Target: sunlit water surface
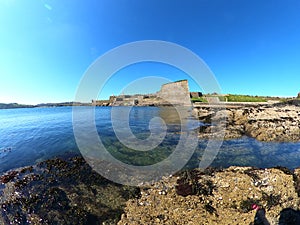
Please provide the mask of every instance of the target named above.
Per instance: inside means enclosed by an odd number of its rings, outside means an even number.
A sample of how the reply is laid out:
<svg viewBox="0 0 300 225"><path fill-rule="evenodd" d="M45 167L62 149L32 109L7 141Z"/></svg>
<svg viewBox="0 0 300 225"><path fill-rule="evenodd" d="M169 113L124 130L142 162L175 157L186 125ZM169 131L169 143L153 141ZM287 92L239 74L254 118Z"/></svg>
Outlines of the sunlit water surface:
<svg viewBox="0 0 300 225"><path fill-rule="evenodd" d="M80 153L75 140L72 123L72 107L56 107L52 108L33 108L0 110L0 173L15 168L34 164L41 161L69 152ZM111 120L111 107L95 107L95 122L97 130L104 145L113 156L126 163L137 165L149 165L160 161L169 156L174 150L182 133L180 121L176 112L172 109L167 107L163 108L151 107L133 107L130 113L129 122L132 133L141 139L145 139L150 136L149 124L150 120L155 117L159 117L163 119L167 129L166 135L161 144L153 150L148 152L135 151L125 146L116 138ZM285 166L291 168L295 168L300 166L300 143L268 143L260 142L248 137L224 141L217 156L211 166L226 167L233 165L242 166L268 167L279 166ZM198 166L207 144L206 140L199 140L198 146L187 165L190 168ZM195 124L201 126L201 123L196 122L189 128L191 132L196 128ZM80 107L83 114L91 108L86 107ZM124 106L113 110L120 110L120 116ZM85 129L85 135L89 137L89 131ZM119 118L121 122L123 118Z"/></svg>

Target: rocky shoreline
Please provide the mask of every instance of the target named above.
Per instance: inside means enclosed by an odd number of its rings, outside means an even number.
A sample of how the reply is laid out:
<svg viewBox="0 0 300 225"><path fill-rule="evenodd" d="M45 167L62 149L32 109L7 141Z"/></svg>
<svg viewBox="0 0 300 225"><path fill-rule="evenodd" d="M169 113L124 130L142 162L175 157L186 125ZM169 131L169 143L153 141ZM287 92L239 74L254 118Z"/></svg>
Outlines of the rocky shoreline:
<svg viewBox="0 0 300 225"><path fill-rule="evenodd" d="M166 177L159 182L151 184L147 187L141 188L141 197L128 201L123 215L117 225L164 224L198 224L209 225L213 224L232 225L247 225L254 224L255 220L264 220L273 225L278 224L279 221L281 225L293 224L295 225L300 223L299 203L300 185L299 181L300 169L297 169L293 172L285 168L256 169L249 167L231 167L224 170L219 170L210 168L203 171L196 169L182 172L174 176Z"/></svg>
<svg viewBox="0 0 300 225"><path fill-rule="evenodd" d="M9 171L0 176L0 206L0 224L6 225L10 224L33 225L55 224L60 225L71 225L78 224L82 225L111 224L116 224L120 219L121 214L123 213L125 204L128 199L136 197L140 194L139 188L119 185L112 182L104 178L91 169L91 168L81 156L63 156L41 162L36 165Z"/></svg>
<svg viewBox="0 0 300 225"><path fill-rule="evenodd" d="M300 168L292 171L282 167L263 169L248 167L231 167L224 169L208 168L204 170L197 169L181 171L174 175L166 176L159 181L153 182L139 187L132 187L116 184L104 178L92 170L80 155L69 157L59 157L47 160L36 165L9 171L0 177L0 189L1 193L0 200L0 224L84 224L88 225L105 224L131 225L144 224L215 224L246 225L253 224L256 217L260 215L258 209L264 210L263 219L268 220L269 224L278 224L279 220L283 224L299 224L297 223L287 223L287 217L297 219L300 215L299 211L300 201Z"/></svg>
<svg viewBox="0 0 300 225"><path fill-rule="evenodd" d="M260 141L291 142L296 142L300 141L300 101L291 101L291 102L268 105L245 106L233 108L226 108L226 106L213 108L207 107L203 107L195 108L194 111L195 115L203 122L208 125L199 128L199 137L204 138L220 137L224 136L225 139L239 138L245 135L251 137L255 138Z"/></svg>
<svg viewBox="0 0 300 225"><path fill-rule="evenodd" d="M69 154L41 162L35 165L9 171L0 176L0 224L71 224L93 225L100 224L136 225L147 224L167 224L171 225L188 224L211 224L250 225L259 220L264 220L273 225L300 224L300 168L293 170L281 167L262 169L250 167L230 167L226 169L209 168L204 170L197 169L182 171L174 175L167 176L158 181L138 187L133 187L116 184L104 178L95 172L80 155ZM261 141L296 142L300 141L300 105L298 101L285 104L246 106L227 109L217 108L203 108L195 109L197 116L207 125L199 127L199 136L205 138L218 137L225 128L225 139L238 138L245 135L256 138Z"/></svg>

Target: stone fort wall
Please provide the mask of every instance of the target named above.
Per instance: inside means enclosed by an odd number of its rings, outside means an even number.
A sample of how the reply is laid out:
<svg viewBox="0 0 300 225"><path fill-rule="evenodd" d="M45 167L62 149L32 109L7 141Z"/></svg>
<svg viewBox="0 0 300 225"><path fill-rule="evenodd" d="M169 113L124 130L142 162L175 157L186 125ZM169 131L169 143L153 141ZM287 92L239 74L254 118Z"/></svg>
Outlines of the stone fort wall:
<svg viewBox="0 0 300 225"><path fill-rule="evenodd" d="M181 80L179 81L173 82L162 85L161 90L156 93L152 94L142 95L137 94L135 95L128 95L110 96L110 100L93 100L91 105L100 106L129 106L133 105L146 106L161 106L174 105L191 106L190 94L189 90L188 81L186 80Z"/></svg>
<svg viewBox="0 0 300 225"><path fill-rule="evenodd" d="M161 90L157 93L157 97L161 98L163 100L175 105L191 105L190 94L189 90L188 81L186 80L182 80L170 83L169 83L162 85Z"/></svg>

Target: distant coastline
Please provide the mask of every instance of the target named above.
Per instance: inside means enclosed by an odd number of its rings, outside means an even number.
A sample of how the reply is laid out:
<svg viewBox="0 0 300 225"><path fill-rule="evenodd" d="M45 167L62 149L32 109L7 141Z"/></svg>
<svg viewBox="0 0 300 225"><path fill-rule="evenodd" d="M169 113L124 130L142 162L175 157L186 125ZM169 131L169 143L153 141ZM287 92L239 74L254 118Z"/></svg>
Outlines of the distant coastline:
<svg viewBox="0 0 300 225"><path fill-rule="evenodd" d="M72 101L68 102L52 103L42 103L34 105L27 104L11 103L0 103L0 109L32 108L43 107L54 107L77 106L142 106L167 106L171 103L176 105L178 100L178 93L174 94L167 91L167 96L163 97L171 102L163 102L159 97L155 96L158 92L154 94L148 94L144 95L140 94L133 95L129 95L111 96L109 100L93 100L89 103L76 102ZM189 97L191 104L197 107L198 104L213 104L213 100L217 97L220 103L229 104L248 103L284 104L295 104L299 105L300 95L299 91L298 96L294 97L282 97L260 96L256 96L236 94L218 94L214 93L210 94L203 94L200 92L191 92L187 91L181 95L184 97L179 98L182 102L187 102ZM166 84L168 85L177 84L185 80Z"/></svg>
<svg viewBox="0 0 300 225"><path fill-rule="evenodd" d="M6 103L8 104L4 103L0 103L0 109L6 109L21 108L32 108L36 106L33 105L27 105L15 103Z"/></svg>
<svg viewBox="0 0 300 225"><path fill-rule="evenodd" d="M90 106L93 104L89 103L71 102L63 102L61 103L43 103L35 105L20 104L16 103L0 103L0 109L8 109L25 108L29 108L46 107L57 107L74 106Z"/></svg>
<svg viewBox="0 0 300 225"><path fill-rule="evenodd" d="M72 102L50 103L42 103L34 105L25 104L13 103L0 103L0 109L7 109L28 108L49 107L57 107L78 106L107 106L110 104L105 104L101 105L99 104L95 104L95 100L90 103ZM245 95L226 95L228 96L237 99L232 99L228 98L228 102L227 103L243 103L247 102L252 103L259 103L258 99L259 100L263 99L262 103L269 103L288 104L294 101L299 101L299 98L292 98L270 97L260 97ZM209 95L203 95L202 97L198 97L196 98L191 96L191 102L194 106L202 103L203 104L208 104L207 98L208 98L215 95L211 95L207 94ZM148 104L144 104L144 106L155 106L155 105ZM223 96L219 97L220 101L226 103L222 100ZM158 104L157 106L163 106L163 104ZM99 100L101 101L97 101L97 102L101 102L104 100Z"/></svg>

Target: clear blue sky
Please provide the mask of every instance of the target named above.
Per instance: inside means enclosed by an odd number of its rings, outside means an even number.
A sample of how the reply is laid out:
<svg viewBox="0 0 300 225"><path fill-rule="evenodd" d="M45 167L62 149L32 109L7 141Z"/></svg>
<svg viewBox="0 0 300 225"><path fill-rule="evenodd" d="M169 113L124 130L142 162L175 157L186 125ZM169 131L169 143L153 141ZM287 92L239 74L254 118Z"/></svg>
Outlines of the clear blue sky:
<svg viewBox="0 0 300 225"><path fill-rule="evenodd" d="M235 93L257 95L284 96L296 96L300 89L300 0L188 0L94 0L79 1L69 0L0 0L0 102L34 103L72 101L81 78L90 64L105 52L122 44L134 41L154 39L174 42L187 48L199 55L213 71L219 83L223 93ZM111 93L118 94L127 82L146 76L160 76L170 80L185 79L185 73L164 65L145 63L141 65L131 66L116 74L103 90L101 97L108 97ZM136 92L150 92L156 85L146 85ZM191 83L191 90L199 89Z"/></svg>

